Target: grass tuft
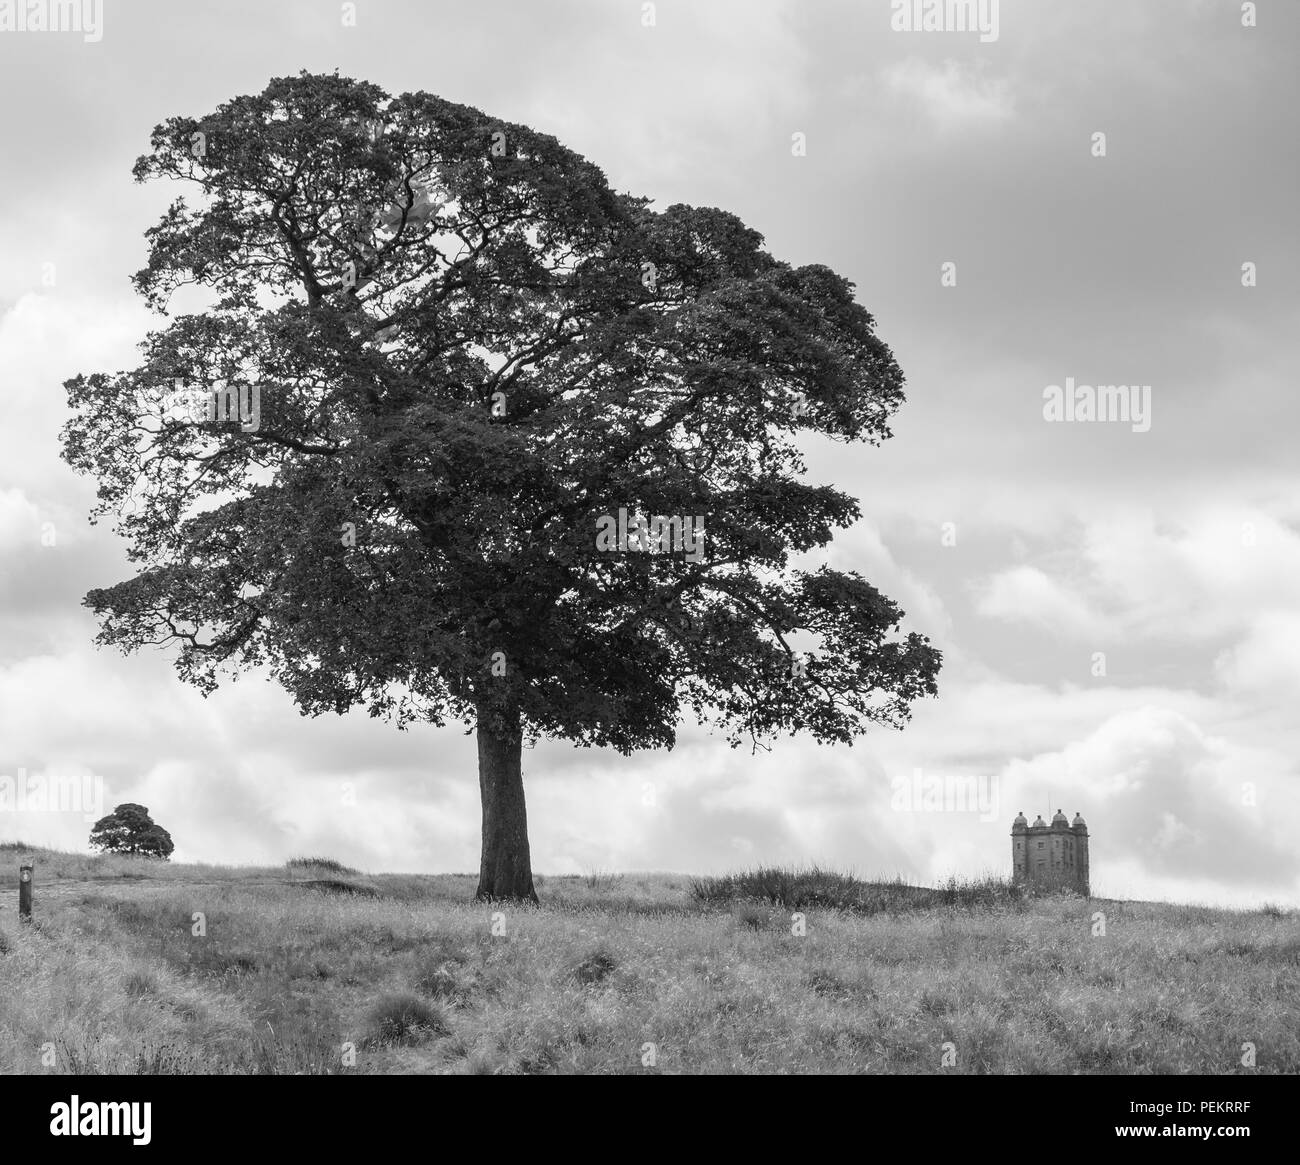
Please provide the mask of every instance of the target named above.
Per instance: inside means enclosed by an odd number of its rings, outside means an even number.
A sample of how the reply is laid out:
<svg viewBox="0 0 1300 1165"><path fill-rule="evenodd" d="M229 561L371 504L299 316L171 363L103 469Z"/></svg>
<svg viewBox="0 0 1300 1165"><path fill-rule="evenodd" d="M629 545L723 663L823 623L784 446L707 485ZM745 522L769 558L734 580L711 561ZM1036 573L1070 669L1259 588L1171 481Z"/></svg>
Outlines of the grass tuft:
<svg viewBox="0 0 1300 1165"><path fill-rule="evenodd" d="M583 880L588 889L599 892L606 892L619 886L624 881L624 875L617 874L595 867L584 876Z"/></svg>
<svg viewBox="0 0 1300 1165"><path fill-rule="evenodd" d="M156 995L158 991L158 982L156 977L148 971L136 971L129 974L124 981L123 986L128 997L137 999Z"/></svg>
<svg viewBox="0 0 1300 1165"><path fill-rule="evenodd" d="M578 982L584 985L594 985L602 982L619 966L615 956L608 948L601 946L586 954L572 969L572 977Z"/></svg>
<svg viewBox="0 0 1300 1165"><path fill-rule="evenodd" d="M360 871L346 866L334 859L325 857L294 857L285 862L285 867L291 870L304 869L319 870L342 876L358 875Z"/></svg>
<svg viewBox="0 0 1300 1165"><path fill-rule="evenodd" d="M373 1045L410 1045L420 1043L432 1037L449 1035L450 1030L445 1017L440 1010L412 994L390 994L382 997L373 1005L367 1017L367 1041Z"/></svg>

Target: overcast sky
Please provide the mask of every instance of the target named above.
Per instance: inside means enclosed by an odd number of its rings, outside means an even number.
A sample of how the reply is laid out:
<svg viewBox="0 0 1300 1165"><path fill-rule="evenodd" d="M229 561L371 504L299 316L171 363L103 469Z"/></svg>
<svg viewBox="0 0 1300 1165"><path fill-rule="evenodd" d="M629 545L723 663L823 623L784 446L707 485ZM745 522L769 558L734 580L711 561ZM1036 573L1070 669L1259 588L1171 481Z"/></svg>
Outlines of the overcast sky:
<svg viewBox="0 0 1300 1165"><path fill-rule="evenodd" d="M75 476L57 456L67 376L133 367L150 317L127 282L145 260L144 232L180 189L134 184L129 169L165 116L202 114L281 75L336 70L396 93L420 88L553 135L600 166L616 190L735 212L790 264L825 263L851 280L907 375L907 397L884 447L814 447L809 472L861 498L863 520L833 543L831 564L864 572L945 654L938 699L922 702L904 732L879 729L848 749L787 739L757 758L686 722L673 752L622 756L549 741L524 754L534 868L546 874L634 868L708 873L760 862L808 862L920 880L1009 870L1012 816L1082 812L1091 829L1093 886L1098 894L1246 904L1300 901L1300 499L1297 423L1300 4L1263 0L1256 28L1243 28L1237 0L1001 0L996 41L968 32L894 32L889 0L772 3L761 0L493 0L459 4L359 0L355 27L344 27L338 2L228 0L212 6L106 0L101 37L0 31L0 390L0 776L101 776L106 804L142 801L173 834L179 859L246 863L322 853L373 871L474 871L480 817L473 740L458 728L399 731L362 716L303 719L280 689L252 675L206 699L176 679L167 654L96 650L84 593L128 574L123 545L107 524L88 525L95 483ZM1148 424L1045 420L1044 389L1065 383L1150 386ZM0 836L84 849L89 826L80 814L0 810ZM920 778L977 778L986 807L907 808L896 789Z"/></svg>

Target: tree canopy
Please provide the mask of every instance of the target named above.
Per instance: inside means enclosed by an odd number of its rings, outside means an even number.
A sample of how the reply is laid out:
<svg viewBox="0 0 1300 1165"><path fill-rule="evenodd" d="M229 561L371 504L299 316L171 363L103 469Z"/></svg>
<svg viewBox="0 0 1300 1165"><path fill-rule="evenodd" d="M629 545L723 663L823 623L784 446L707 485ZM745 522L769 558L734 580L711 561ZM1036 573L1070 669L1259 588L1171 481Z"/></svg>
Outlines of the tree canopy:
<svg viewBox="0 0 1300 1165"><path fill-rule="evenodd" d="M141 855L166 859L173 853L174 845L169 832L152 820L146 807L132 803L124 803L94 824L89 840L91 847L105 852Z"/></svg>

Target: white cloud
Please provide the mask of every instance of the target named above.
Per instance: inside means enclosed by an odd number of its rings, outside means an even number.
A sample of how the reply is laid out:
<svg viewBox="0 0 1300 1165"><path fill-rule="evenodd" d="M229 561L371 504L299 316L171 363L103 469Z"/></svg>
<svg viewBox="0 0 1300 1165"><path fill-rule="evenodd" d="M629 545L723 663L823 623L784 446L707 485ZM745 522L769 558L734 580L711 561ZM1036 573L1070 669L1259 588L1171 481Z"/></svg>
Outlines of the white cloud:
<svg viewBox="0 0 1300 1165"><path fill-rule="evenodd" d="M1270 611L1258 614L1248 632L1233 648L1221 654L1216 663L1216 676L1230 694L1272 707L1284 708L1293 713L1300 700L1300 611L1279 612Z"/></svg>
<svg viewBox="0 0 1300 1165"><path fill-rule="evenodd" d="M1257 611L1278 608L1300 609L1294 581L1300 574L1300 535L1263 508L1245 506L1193 505L1163 510L1163 525L1152 510L1129 508L1088 524L1082 548L1093 584L1112 598L1131 633L1207 637L1244 631Z"/></svg>
<svg viewBox="0 0 1300 1165"><path fill-rule="evenodd" d="M980 587L976 605L977 612L986 617L1012 621L1026 621L1060 634L1076 636L1099 635L1107 630L1108 620L1093 610L1081 596L1035 567L1022 565L995 574Z"/></svg>
<svg viewBox="0 0 1300 1165"><path fill-rule="evenodd" d="M1014 106L1010 83L1006 78L989 78L982 62L976 68L950 58L935 66L917 57L908 57L887 67L882 75L886 91L898 98L915 103L931 119L943 128L1005 121L1014 114Z"/></svg>

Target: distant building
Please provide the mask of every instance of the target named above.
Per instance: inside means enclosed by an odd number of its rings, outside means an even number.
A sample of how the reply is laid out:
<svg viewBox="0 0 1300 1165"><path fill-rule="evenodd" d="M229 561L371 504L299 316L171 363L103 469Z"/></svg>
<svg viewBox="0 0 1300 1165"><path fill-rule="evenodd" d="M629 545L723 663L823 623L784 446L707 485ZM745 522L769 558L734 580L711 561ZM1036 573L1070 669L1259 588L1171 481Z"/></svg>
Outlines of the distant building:
<svg viewBox="0 0 1300 1165"><path fill-rule="evenodd" d="M1040 815L1031 826L1021 811L1012 824L1013 881L1089 895L1089 859L1087 826L1082 816L1076 813L1073 825L1059 809L1049 826Z"/></svg>

